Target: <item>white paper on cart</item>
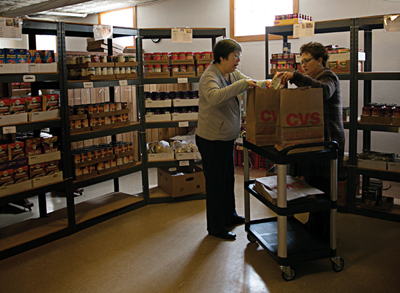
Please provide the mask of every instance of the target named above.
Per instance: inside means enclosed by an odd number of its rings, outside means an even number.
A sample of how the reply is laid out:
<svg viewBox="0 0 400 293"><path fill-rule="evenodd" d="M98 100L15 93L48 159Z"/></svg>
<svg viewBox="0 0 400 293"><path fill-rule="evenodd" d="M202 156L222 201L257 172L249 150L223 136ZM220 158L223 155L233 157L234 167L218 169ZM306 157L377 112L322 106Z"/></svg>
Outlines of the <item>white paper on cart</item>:
<svg viewBox="0 0 400 293"><path fill-rule="evenodd" d="M286 176L287 196L287 201L289 201L308 196L313 195L324 194L324 192L318 189L311 186L305 182L292 176L288 175ZM269 195L273 201L277 200L277 175L259 178L256 179L256 185L261 184L263 188Z"/></svg>

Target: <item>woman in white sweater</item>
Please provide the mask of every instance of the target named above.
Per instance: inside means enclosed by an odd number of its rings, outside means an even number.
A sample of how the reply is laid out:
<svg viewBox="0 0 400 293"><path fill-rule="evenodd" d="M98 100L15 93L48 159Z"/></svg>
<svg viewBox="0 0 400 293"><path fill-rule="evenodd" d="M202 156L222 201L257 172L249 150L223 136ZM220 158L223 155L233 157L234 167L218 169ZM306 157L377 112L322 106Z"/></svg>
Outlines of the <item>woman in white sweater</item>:
<svg viewBox="0 0 400 293"><path fill-rule="evenodd" d="M244 223L244 218L237 215L235 207L234 180L234 143L239 134L241 125L241 114L238 96L250 87L267 87L268 81L254 81L236 69L240 61L242 49L239 43L231 39L225 39L218 42L213 49L214 61L202 75L199 85L199 106L198 125L196 133L196 142L202 157L203 169L206 181L207 229L210 235L229 240L235 240L236 235L227 229L232 226Z"/></svg>

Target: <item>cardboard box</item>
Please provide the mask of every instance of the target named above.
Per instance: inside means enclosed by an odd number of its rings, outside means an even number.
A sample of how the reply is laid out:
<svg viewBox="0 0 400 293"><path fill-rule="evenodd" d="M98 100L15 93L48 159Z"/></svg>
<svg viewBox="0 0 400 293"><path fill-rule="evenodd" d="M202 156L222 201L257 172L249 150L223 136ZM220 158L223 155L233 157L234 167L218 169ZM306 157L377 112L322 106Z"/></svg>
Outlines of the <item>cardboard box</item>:
<svg viewBox="0 0 400 293"><path fill-rule="evenodd" d="M275 20L274 22L274 26L289 25L303 23L311 23L311 21L309 21L299 18L295 18L293 19Z"/></svg>
<svg viewBox="0 0 400 293"><path fill-rule="evenodd" d="M60 171L54 174L46 176L36 178L32 179L32 184L33 188L35 188L46 185L53 184L58 182L63 181L63 173L64 172Z"/></svg>
<svg viewBox="0 0 400 293"><path fill-rule="evenodd" d="M171 114L146 114L145 117L145 121L148 122L166 121L171 121Z"/></svg>
<svg viewBox="0 0 400 293"><path fill-rule="evenodd" d="M147 99L145 102L145 107L148 108L156 108L171 107L171 100L157 100L159 101L151 100Z"/></svg>
<svg viewBox="0 0 400 293"><path fill-rule="evenodd" d="M387 169L387 163L386 161L372 160L358 159L358 163L357 166L358 168L373 169L378 170L382 170L386 171Z"/></svg>
<svg viewBox="0 0 400 293"><path fill-rule="evenodd" d="M180 197L193 194L205 193L205 181L204 174L202 169L196 166L191 167L187 166L189 167L158 168L158 186L172 197Z"/></svg>
<svg viewBox="0 0 400 293"><path fill-rule="evenodd" d="M20 123L24 123L28 122L28 113L21 113L17 115L12 115L0 116L0 126L8 125L12 125Z"/></svg>
<svg viewBox="0 0 400 293"><path fill-rule="evenodd" d="M32 188L32 180L28 180L20 183L16 183L11 185L3 186L0 189L0 197L7 196L13 194L19 193L30 189Z"/></svg>
<svg viewBox="0 0 400 293"><path fill-rule="evenodd" d="M388 162L387 165L387 170L393 172L400 172L400 163L396 162Z"/></svg>
<svg viewBox="0 0 400 293"><path fill-rule="evenodd" d="M327 54L329 55L328 62L334 61L349 60L350 60L350 52L345 52L345 53ZM366 56L365 52L358 52L358 60L360 61L364 61L366 60Z"/></svg>
<svg viewBox="0 0 400 293"><path fill-rule="evenodd" d="M191 120L197 120L198 118L198 113L196 112L194 113L173 113L171 114L172 118L172 121Z"/></svg>
<svg viewBox="0 0 400 293"><path fill-rule="evenodd" d="M199 104L199 99L175 99L172 101L173 106L176 107L196 106L200 105Z"/></svg>
<svg viewBox="0 0 400 293"><path fill-rule="evenodd" d="M53 161L62 159L61 158L61 152L59 151L54 151L56 152L51 152L49 153L31 156L27 157L29 158L29 165L41 164L41 163Z"/></svg>
<svg viewBox="0 0 400 293"><path fill-rule="evenodd" d="M400 117L392 117L392 125L395 126L400 126Z"/></svg>
<svg viewBox="0 0 400 293"><path fill-rule="evenodd" d="M148 156L148 161L159 161L174 160L174 152L170 151L172 152L164 153L149 153Z"/></svg>
<svg viewBox="0 0 400 293"><path fill-rule="evenodd" d="M58 109L54 110L44 111L37 112L33 112L29 113L29 120L30 122L46 120L56 119L60 117L60 110Z"/></svg>
<svg viewBox="0 0 400 293"><path fill-rule="evenodd" d="M201 158L201 156L199 152L194 152L196 153L191 152L185 153L179 153L175 152L175 156L176 160L193 160L197 158Z"/></svg>

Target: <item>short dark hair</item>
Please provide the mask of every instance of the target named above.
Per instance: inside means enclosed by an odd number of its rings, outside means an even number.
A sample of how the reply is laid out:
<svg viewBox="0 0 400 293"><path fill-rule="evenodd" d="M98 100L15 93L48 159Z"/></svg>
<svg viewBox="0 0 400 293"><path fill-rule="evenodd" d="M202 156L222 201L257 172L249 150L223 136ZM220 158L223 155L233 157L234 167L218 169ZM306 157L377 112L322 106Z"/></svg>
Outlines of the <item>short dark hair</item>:
<svg viewBox="0 0 400 293"><path fill-rule="evenodd" d="M240 44L236 41L232 39L226 38L216 43L216 44L213 49L214 61L214 63L220 63L221 59L222 58L227 60L230 54L237 51L242 52L242 49Z"/></svg>
<svg viewBox="0 0 400 293"><path fill-rule="evenodd" d="M310 42L306 44L303 44L300 48L300 55L304 53L308 53L312 55L313 58L317 60L320 57L322 57L322 63L324 67L326 67L326 63L329 57L328 53L326 49L321 43L315 42Z"/></svg>

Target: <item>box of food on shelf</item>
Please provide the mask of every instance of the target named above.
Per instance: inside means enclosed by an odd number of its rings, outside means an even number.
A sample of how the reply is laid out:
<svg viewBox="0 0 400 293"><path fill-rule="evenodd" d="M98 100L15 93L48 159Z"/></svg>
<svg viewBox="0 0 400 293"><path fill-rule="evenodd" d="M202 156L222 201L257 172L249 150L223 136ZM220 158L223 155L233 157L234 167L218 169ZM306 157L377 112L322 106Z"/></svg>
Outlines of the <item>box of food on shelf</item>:
<svg viewBox="0 0 400 293"><path fill-rule="evenodd" d="M400 160L396 161L398 162L388 162L387 165L387 170L389 171L396 172L400 172Z"/></svg>
<svg viewBox="0 0 400 293"><path fill-rule="evenodd" d="M174 160L174 152L172 151L164 153L149 153L148 156L148 161L161 161Z"/></svg>
<svg viewBox="0 0 400 293"><path fill-rule="evenodd" d="M170 74L170 72L145 72L145 77L148 78L167 78L171 77Z"/></svg>
<svg viewBox="0 0 400 293"><path fill-rule="evenodd" d="M392 125L395 126L400 126L400 117L392 117Z"/></svg>
<svg viewBox="0 0 400 293"><path fill-rule="evenodd" d="M198 152L175 152L175 159L178 160L189 160L200 159L201 157L200 153Z"/></svg>
<svg viewBox="0 0 400 293"><path fill-rule="evenodd" d="M11 125L17 124L20 123L24 123L28 122L28 113L18 113L20 114L10 115L0 116L0 126Z"/></svg>
<svg viewBox="0 0 400 293"><path fill-rule="evenodd" d="M48 111L30 112L29 115L29 121L32 122L38 121L55 119L60 118L60 109L57 109Z"/></svg>
<svg viewBox="0 0 400 293"><path fill-rule="evenodd" d="M171 114L146 114L145 117L145 121L148 122L154 122L167 121L171 121Z"/></svg>
<svg viewBox="0 0 400 293"><path fill-rule="evenodd" d="M158 168L157 172L158 174L158 184L161 189L167 193L172 197L178 197L201 193L205 193L205 180L203 171L200 167L196 166L189 166L187 167Z"/></svg>
<svg viewBox="0 0 400 293"><path fill-rule="evenodd" d="M192 113L173 113L171 114L172 118L172 121L189 120L197 120L198 118L198 113L196 112Z"/></svg>
<svg viewBox="0 0 400 293"><path fill-rule="evenodd" d="M386 171L388 162L387 161L377 160L359 159L358 160L357 166L358 168L373 169L378 170L382 170Z"/></svg>
<svg viewBox="0 0 400 293"><path fill-rule="evenodd" d="M334 61L350 60L350 51L342 53L338 53L328 54L329 56L328 60L329 62ZM366 56L365 52L358 52L358 61L364 61L366 60Z"/></svg>
<svg viewBox="0 0 400 293"><path fill-rule="evenodd" d="M274 26L290 25L294 24L305 23L312 23L312 21L307 20L300 18L294 18L292 19L288 19L274 20Z"/></svg>
<svg viewBox="0 0 400 293"><path fill-rule="evenodd" d="M30 156L28 156L28 164L31 165L58 160L62 159L61 158L61 153L60 151L56 151L54 152L47 153L45 154L41 154Z"/></svg>
<svg viewBox="0 0 400 293"><path fill-rule="evenodd" d="M171 101L170 99L166 100L156 100L146 99L145 103L145 107L148 108L156 108L171 107Z"/></svg>
<svg viewBox="0 0 400 293"><path fill-rule="evenodd" d="M176 107L196 106L198 106L199 102L199 99L174 99L172 102L173 106Z"/></svg>
<svg viewBox="0 0 400 293"><path fill-rule="evenodd" d="M18 183L16 183L0 187L0 197L7 196L9 195L18 193L32 189L33 186L32 181L33 180L28 180Z"/></svg>
<svg viewBox="0 0 400 293"><path fill-rule="evenodd" d="M63 181L63 172L61 171L59 171L55 173L50 175L39 177L32 179L32 187L35 188L46 185L52 184Z"/></svg>
<svg viewBox="0 0 400 293"><path fill-rule="evenodd" d="M185 77L194 77L196 76L196 72L194 71L188 72L190 71L182 72L175 72L173 70L172 74L172 77L178 78Z"/></svg>

